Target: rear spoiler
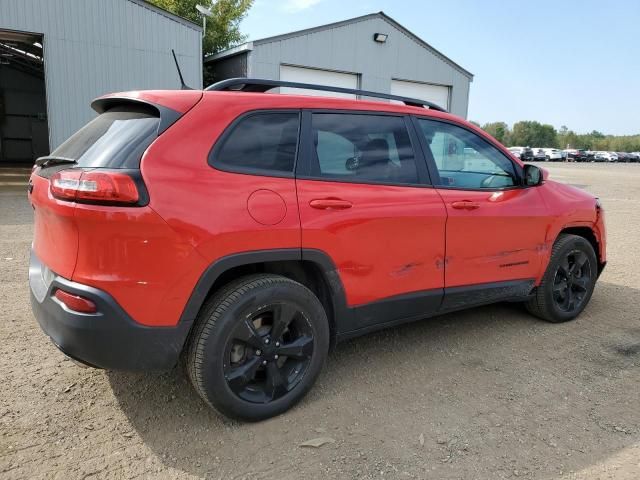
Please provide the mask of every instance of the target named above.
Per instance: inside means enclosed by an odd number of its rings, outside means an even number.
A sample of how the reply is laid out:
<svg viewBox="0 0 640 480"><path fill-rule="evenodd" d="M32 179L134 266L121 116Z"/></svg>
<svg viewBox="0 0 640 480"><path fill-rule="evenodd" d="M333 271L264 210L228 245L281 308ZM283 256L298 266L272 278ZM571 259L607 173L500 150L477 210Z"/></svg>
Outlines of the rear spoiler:
<svg viewBox="0 0 640 480"><path fill-rule="evenodd" d="M152 102L137 98L110 96L112 97L104 97L94 100L91 104L92 109L101 114L115 107L119 107L129 105L139 105L155 109L160 119L157 134L159 135L165 131L184 114L161 105Z"/></svg>
<svg viewBox="0 0 640 480"><path fill-rule="evenodd" d="M135 91L116 93L111 94L98 98L91 103L91 107L99 114L115 107L129 105L138 105L152 108L158 115L160 119L160 123L158 131L158 136L162 133L198 103L203 98L203 92L200 90L147 90L143 91Z"/></svg>

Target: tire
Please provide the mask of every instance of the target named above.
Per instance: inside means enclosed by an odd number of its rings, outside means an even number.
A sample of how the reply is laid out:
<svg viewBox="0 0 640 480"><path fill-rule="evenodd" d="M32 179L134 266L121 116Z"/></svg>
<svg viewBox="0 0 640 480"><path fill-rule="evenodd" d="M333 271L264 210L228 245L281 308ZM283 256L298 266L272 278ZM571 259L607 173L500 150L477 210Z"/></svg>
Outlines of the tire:
<svg viewBox="0 0 640 480"><path fill-rule="evenodd" d="M532 314L544 320L554 323L559 323L569 321L577 317L584 309L588 303L594 290L598 269L597 257L591 244L585 238L575 235L561 234L555 242L547 269L540 284L537 288L533 297L525 304L528 311Z"/></svg>
<svg viewBox="0 0 640 480"><path fill-rule="evenodd" d="M227 416L248 421L258 421L283 413L299 401L311 389L327 358L330 334L326 313L318 298L304 285L282 276L259 274L244 277L230 283L217 292L202 308L190 339L185 360L187 373L195 389L207 404Z"/></svg>

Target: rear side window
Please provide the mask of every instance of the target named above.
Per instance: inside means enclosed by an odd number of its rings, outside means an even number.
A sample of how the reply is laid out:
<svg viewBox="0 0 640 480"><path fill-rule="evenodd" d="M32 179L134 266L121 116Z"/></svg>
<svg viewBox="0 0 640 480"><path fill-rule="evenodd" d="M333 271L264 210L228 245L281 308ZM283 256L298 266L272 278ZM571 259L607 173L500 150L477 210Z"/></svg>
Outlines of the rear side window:
<svg viewBox="0 0 640 480"><path fill-rule="evenodd" d="M403 117L369 114L315 113L312 116L312 132L314 144L311 162L311 176L362 183L419 184L415 155Z"/></svg>
<svg viewBox="0 0 640 480"><path fill-rule="evenodd" d="M74 159L79 167L135 168L139 168L142 154L156 138L160 120L158 112L152 107L141 105L132 105L113 108L101 114L77 132L50 154L54 156L60 156Z"/></svg>
<svg viewBox="0 0 640 480"><path fill-rule="evenodd" d="M275 175L292 174L294 169L297 147L299 124L299 112L265 112L252 114L240 119L212 152L213 166L227 171L271 174Z"/></svg>

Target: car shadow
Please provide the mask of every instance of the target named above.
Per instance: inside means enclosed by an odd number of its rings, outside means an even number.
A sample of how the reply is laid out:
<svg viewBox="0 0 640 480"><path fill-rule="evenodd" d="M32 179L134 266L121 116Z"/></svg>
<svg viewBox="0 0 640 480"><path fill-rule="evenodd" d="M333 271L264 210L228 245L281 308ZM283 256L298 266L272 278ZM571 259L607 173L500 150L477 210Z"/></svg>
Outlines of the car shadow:
<svg viewBox="0 0 640 480"><path fill-rule="evenodd" d="M518 304L498 304L408 324L342 343L331 354L321 378L302 403L285 414L260 423L248 424L230 420L209 409L193 390L181 369L159 374L107 373L116 400L145 443L165 465L197 476L251 475L301 478L320 473L331 464L358 477L382 461L389 466L419 475L426 471L466 478L496 478L516 471L525 472L529 478L552 478L563 472L580 471L639 441L640 327L637 322L639 289L600 282L589 307L577 321L555 325L534 319ZM299 442L321 436L333 437L336 445L316 450L298 449Z"/></svg>

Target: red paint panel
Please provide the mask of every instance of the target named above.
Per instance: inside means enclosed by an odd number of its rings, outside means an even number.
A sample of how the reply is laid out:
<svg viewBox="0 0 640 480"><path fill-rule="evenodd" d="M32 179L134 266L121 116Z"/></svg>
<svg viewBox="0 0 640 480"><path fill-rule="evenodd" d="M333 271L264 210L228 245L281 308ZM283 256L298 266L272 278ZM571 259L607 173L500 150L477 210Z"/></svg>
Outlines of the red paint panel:
<svg viewBox="0 0 640 480"><path fill-rule="evenodd" d="M150 205L179 235L199 252L207 263L212 263L223 256L243 252L257 250L300 247L300 225L294 179L222 172L207 164L208 155L217 138L233 120L249 108L244 99L244 94L219 95L208 95L164 135L160 136L148 150L142 160L141 168L150 196ZM264 225L252 218L248 208L249 197L258 190L269 190L280 196L285 205L284 217L275 225ZM283 216L282 202L275 202L270 205L266 203L261 206L263 215L272 219Z"/></svg>
<svg viewBox="0 0 640 480"><path fill-rule="evenodd" d="M440 197L435 189L303 180L297 180L300 214L302 225L302 248L318 249L327 253L333 259L346 291L348 305L358 305L410 292L442 288L444 283L443 261L445 249L445 232L446 212ZM314 208L310 204L315 200L325 198L338 199L352 203L351 208L325 209Z"/></svg>
<svg viewBox="0 0 640 480"><path fill-rule="evenodd" d="M547 226L549 222L547 208L540 196L540 190L536 187L495 192L487 191L469 191L442 189L438 190L446 205L448 215L447 226L446 266L445 285L451 287L519 279L537 278L541 269ZM473 209L455 208L455 204L460 202L470 202L478 207Z"/></svg>
<svg viewBox="0 0 640 480"><path fill-rule="evenodd" d="M79 233L78 260L72 280L87 285L101 289L111 294L130 316L138 322L147 325L163 326L176 324L199 276L206 267L203 260L186 240L174 231L149 207L115 207L78 204L75 210L75 218Z"/></svg>
<svg viewBox="0 0 640 480"><path fill-rule="evenodd" d="M78 232L74 216L75 203L54 199L51 194L48 180L33 173L30 180L33 185L33 192L29 195L34 211L34 233L33 248L39 259L53 271L64 278L71 279L76 263L78 247Z"/></svg>

